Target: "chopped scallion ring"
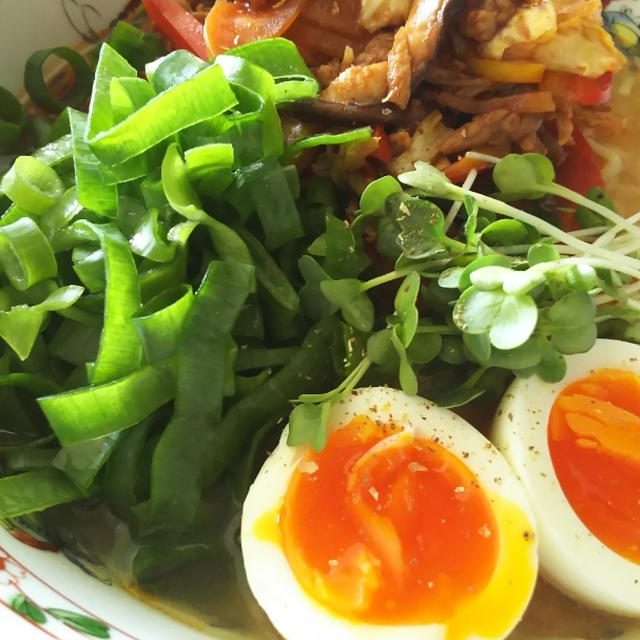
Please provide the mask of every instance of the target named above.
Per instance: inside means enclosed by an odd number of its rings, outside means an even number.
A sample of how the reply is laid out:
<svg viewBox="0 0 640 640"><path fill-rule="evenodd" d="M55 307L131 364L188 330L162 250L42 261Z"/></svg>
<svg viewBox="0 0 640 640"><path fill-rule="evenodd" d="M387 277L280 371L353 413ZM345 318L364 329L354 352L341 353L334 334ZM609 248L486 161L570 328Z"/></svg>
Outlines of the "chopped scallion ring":
<svg viewBox="0 0 640 640"><path fill-rule="evenodd" d="M9 170L3 177L0 183L0 190L6 194L12 201L27 212L40 215L44 213L61 197L65 190L64 185L54 169L49 166L43 161L31 156L19 156Z"/></svg>
<svg viewBox="0 0 640 640"><path fill-rule="evenodd" d="M57 274L57 263L52 249L48 241L36 223L30 217L22 217L14 222L0 228L0 262L6 275L14 287L19 290L25 290L40 281L53 277Z"/></svg>
<svg viewBox="0 0 640 640"><path fill-rule="evenodd" d="M23 129L27 118L26 111L17 98L9 91L0 86L0 147L7 146L17 140Z"/></svg>
<svg viewBox="0 0 640 640"><path fill-rule="evenodd" d="M25 88L33 102L43 108L53 112L59 112L67 106L80 106L88 97L91 91L92 77L92 72L85 58L75 50L68 47L56 47L49 49L39 50L32 54L27 61L25 68L24 79ZM64 60L69 64L73 73L73 82L66 92L59 99L54 95L48 85L43 71L46 61L51 56L55 56Z"/></svg>

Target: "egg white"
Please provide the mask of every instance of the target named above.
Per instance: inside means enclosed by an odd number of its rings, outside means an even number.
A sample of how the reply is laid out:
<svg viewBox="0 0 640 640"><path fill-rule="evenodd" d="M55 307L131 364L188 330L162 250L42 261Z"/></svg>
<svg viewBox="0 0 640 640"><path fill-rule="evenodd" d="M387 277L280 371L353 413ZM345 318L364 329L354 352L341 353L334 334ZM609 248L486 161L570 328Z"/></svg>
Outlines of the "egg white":
<svg viewBox="0 0 640 640"><path fill-rule="evenodd" d="M551 406L565 386L602 368L623 368L640 375L640 346L626 342L600 338L591 350L586 353L567 357L568 370L564 379L556 384L546 383L535 377L514 380L498 408L492 429L491 438L513 467L527 491L535 513L538 529L541 572L550 582L573 598L589 606L625 616L640 616L640 566L618 554L604 544L584 525L568 502L556 476L549 451L547 427Z"/></svg>
<svg viewBox="0 0 640 640"><path fill-rule="evenodd" d="M382 625L347 619L330 611L307 594L298 583L278 539L266 539L259 533L261 520L266 516L276 518L295 467L308 450L306 446L290 447L286 444L287 432L285 428L279 444L264 465L249 492L243 507L241 534L243 557L249 584L254 595L280 633L288 640L379 640L441 640L452 637L445 624L411 625ZM503 638L519 620L527 605L533 589L537 572L537 541L532 513L523 490L509 466L494 446L467 422L452 412L421 398L408 396L394 389L377 387L356 390L332 409L328 418L328 431L346 424L359 415L366 415L383 423L394 423L404 426L404 433L411 433L416 437L433 439L459 457L475 475L494 509L503 503L516 505L521 515L505 523L504 517L498 524L498 536L512 529L504 538L511 540L517 535L519 552L532 569L529 590L505 633L498 637ZM505 578L505 573L517 571L517 567L506 567L505 552L501 548L498 560L503 559L502 579L506 585L511 578ZM522 541L522 523L531 537L526 545ZM475 639L483 636L469 635Z"/></svg>

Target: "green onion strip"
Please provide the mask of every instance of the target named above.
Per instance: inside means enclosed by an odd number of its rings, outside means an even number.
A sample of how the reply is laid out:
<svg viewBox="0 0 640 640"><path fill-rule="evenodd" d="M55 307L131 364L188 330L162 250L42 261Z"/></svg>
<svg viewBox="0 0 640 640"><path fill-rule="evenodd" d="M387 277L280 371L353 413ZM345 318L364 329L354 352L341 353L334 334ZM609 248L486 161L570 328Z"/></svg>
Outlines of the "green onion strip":
<svg viewBox="0 0 640 640"><path fill-rule="evenodd" d="M178 373L174 415L165 430L154 452L151 474L151 495L148 525L154 527L182 528L192 523L199 503L202 481L200 473L204 454L203 445L207 434L222 415L226 367L225 360L229 335L247 297L253 288L254 270L252 266L238 263L217 261L211 263L186 318L178 350Z"/></svg>
<svg viewBox="0 0 640 640"><path fill-rule="evenodd" d="M27 121L27 114L25 109L21 103L11 92L0 86L0 149L8 146L16 141L21 134Z"/></svg>
<svg viewBox="0 0 640 640"><path fill-rule="evenodd" d="M214 117L230 109L237 104L237 99L225 80L221 67L213 66L202 71L193 77L156 96L145 105L123 121L89 139L89 145L98 157L109 166L115 166L136 156L183 129L189 126Z"/></svg>
<svg viewBox="0 0 640 640"><path fill-rule="evenodd" d="M138 423L153 411L167 402L172 398L175 390L175 363L170 360L143 367L119 379L100 385L79 388L62 394L40 397L38 402L62 445L71 445L110 434Z"/></svg>
<svg viewBox="0 0 640 640"><path fill-rule="evenodd" d="M0 518L11 518L35 511L39 511L43 509L80 498L82 494L77 487L70 482L62 472L52 468L43 468L11 476L0 478Z"/></svg>
<svg viewBox="0 0 640 640"><path fill-rule="evenodd" d="M208 475L204 470L217 424L225 425L226 408L244 400L250 407L261 390L282 409L291 395L277 384L295 383L293 395L326 378L328 351L322 348L315 371L301 377L305 361L314 362L296 347L260 348L240 356L237 340L263 338L263 294L288 317L301 321L300 340L304 332L299 297L286 272L267 251L304 235L297 204L300 184L280 162L285 145L277 106L298 98L314 98L319 86L293 44L283 39L245 45L207 63L179 51L145 65L146 80L136 71L150 59L155 43L130 29L119 32L111 47L104 43L97 58L93 86L85 82L92 74L79 54L61 48L38 52L29 60L26 83L36 103L57 111L66 104L81 109L88 99L88 114L67 106L50 129L50 143L12 164L1 185L0 262L7 282L0 290L0 336L25 364L23 368L6 368L0 386L20 387L34 394L52 432L30 442L33 452L13 445L4 469L13 475L0 479L0 517L13 517L103 491L127 514L137 513L142 529L183 529L193 522ZM60 100L47 88L43 72L53 55L69 62L79 83ZM0 112L0 144L15 141L24 127L24 113L15 100ZM151 476L136 479L150 485L149 499L132 488L138 457L151 455ZM247 210L235 219L224 206L218 213L216 200L239 205L245 185ZM243 444L232 437L223 425L223 446L235 451ZM263 226L249 232L235 225L251 216ZM260 369L243 388L235 371ZM34 363L47 361L53 366L39 372ZM270 367L283 367L289 373L272 375ZM65 317L46 321L52 311ZM240 431L246 441L250 430L247 426Z"/></svg>
<svg viewBox="0 0 640 640"><path fill-rule="evenodd" d="M141 361L141 345L131 318L140 308L140 295L136 268L126 238L111 224L97 225L84 220L73 223L75 227L93 233L99 242L104 254L106 281L107 285L104 310L104 323L98 355L92 369L90 378L93 385L108 382L129 373L138 367Z"/></svg>

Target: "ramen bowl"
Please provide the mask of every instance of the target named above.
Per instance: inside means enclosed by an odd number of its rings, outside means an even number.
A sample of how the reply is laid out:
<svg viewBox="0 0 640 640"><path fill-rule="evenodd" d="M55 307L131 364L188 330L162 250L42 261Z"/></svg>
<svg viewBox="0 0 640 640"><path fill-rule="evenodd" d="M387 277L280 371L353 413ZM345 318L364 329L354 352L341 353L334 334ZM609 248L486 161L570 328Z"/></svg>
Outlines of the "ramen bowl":
<svg viewBox="0 0 640 640"><path fill-rule="evenodd" d="M50 541L31 520L4 522L0 528L0 633L3 638L26 640L76 640L89 637L111 638L115 640L194 640L225 637L224 631L215 631L185 614L170 615L148 597L122 587L117 580L76 551ZM0 85L20 94L23 83L24 64L31 52L65 44L87 50L96 43L124 8L124 0L61 0L57 1L23 0L19 3L0 0ZM606 6L605 23L620 45L630 56L640 53L640 0L615 0ZM640 632L632 631L616 637L639 638Z"/></svg>

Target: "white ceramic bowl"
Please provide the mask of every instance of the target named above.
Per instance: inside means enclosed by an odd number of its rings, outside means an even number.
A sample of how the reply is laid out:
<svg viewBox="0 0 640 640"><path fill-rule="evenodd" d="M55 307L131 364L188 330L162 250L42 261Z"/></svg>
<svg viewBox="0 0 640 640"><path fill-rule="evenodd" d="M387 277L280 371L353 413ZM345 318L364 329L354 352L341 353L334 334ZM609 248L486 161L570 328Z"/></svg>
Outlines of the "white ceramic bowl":
<svg viewBox="0 0 640 640"><path fill-rule="evenodd" d="M17 2L10 0L0 0L0 85L15 92L21 88L25 61L31 53L37 50L56 46L95 42L97 37L121 11L126 4L126 0L91 0L87 2L80 0L21 0Z"/></svg>

